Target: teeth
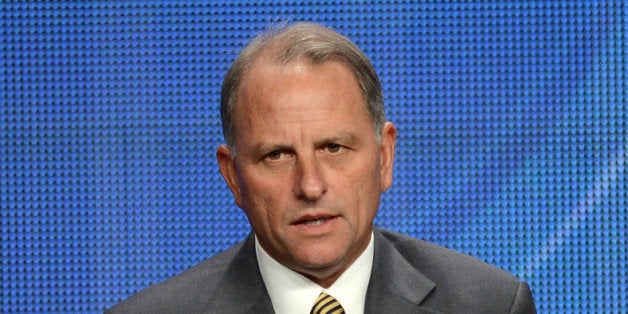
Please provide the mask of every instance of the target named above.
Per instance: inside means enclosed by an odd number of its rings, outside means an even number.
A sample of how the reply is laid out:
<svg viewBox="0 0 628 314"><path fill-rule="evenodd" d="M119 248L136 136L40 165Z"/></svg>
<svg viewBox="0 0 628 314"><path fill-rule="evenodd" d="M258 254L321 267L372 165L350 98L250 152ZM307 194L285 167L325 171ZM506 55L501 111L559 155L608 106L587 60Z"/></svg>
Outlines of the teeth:
<svg viewBox="0 0 628 314"><path fill-rule="evenodd" d="M327 218L323 218L319 219L306 221L303 223L307 226L317 226L322 224L328 220Z"/></svg>

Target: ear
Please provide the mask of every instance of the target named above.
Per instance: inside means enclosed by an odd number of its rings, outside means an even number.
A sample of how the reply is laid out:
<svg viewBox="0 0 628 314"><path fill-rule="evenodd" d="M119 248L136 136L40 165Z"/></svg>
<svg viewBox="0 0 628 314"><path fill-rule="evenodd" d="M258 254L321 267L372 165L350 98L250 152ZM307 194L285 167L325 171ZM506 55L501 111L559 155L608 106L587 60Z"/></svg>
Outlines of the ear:
<svg viewBox="0 0 628 314"><path fill-rule="evenodd" d="M380 165L381 187L382 191L387 190L392 184L393 162L394 164L395 148L396 137L397 135L396 128L392 122L386 122L383 128L381 136L380 157Z"/></svg>
<svg viewBox="0 0 628 314"><path fill-rule="evenodd" d="M235 200L236 204L241 207L241 192L238 180L238 176L235 161L228 146L222 145L217 148L216 156L221 173L223 178L227 184L233 195Z"/></svg>

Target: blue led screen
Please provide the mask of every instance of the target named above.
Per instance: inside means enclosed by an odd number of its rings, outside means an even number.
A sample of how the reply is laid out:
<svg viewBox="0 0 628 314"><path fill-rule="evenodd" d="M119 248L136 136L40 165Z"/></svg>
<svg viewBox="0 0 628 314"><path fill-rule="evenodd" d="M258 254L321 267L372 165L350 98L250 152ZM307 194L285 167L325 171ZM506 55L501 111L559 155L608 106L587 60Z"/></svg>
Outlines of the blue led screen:
<svg viewBox="0 0 628 314"><path fill-rule="evenodd" d="M388 118L397 125L399 134L393 186L384 196L376 224L467 253L508 270L531 285L539 312L628 312L627 193L626 165L627 135L627 7L624 1L577 2L573 1L470 2L353 1L259 2L141 1L82 2L61 1L39 2L7 1L0 3L0 132L1 308L3 312L100 312L144 287L174 275L243 239L250 230L245 216L235 205L218 172L214 154L222 139L219 114L219 89L227 68L250 38L271 25L287 21L314 21L334 28L356 42L370 57L382 81Z"/></svg>

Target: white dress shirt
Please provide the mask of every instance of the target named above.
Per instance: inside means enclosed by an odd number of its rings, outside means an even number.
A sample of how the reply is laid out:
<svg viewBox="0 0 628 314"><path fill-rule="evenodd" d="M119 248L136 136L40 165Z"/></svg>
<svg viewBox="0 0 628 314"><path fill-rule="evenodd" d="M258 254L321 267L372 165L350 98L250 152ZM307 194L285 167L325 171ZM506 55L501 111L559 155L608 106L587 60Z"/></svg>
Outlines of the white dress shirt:
<svg viewBox="0 0 628 314"><path fill-rule="evenodd" d="M258 263L263 280L272 302L276 314L309 314L312 306L320 293L324 291L338 300L347 314L364 313L365 299L372 268L374 249L374 238L372 234L370 242L365 250L356 260L329 288L325 289L302 275L284 266L271 257L260 245L256 237L255 241Z"/></svg>

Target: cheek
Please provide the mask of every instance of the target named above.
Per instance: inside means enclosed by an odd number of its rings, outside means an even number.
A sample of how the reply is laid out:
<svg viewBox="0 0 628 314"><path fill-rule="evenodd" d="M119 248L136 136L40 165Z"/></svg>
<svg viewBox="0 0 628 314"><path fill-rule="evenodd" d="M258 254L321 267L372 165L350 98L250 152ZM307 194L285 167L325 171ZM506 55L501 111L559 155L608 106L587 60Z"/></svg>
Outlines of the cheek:
<svg viewBox="0 0 628 314"><path fill-rule="evenodd" d="M363 213L368 219L372 219L378 211L380 201L381 189L381 180L379 168L380 167L372 165L368 169L371 171L363 171L360 184L359 183L360 190L360 194L359 196L362 203L361 206Z"/></svg>
<svg viewBox="0 0 628 314"><path fill-rule="evenodd" d="M354 178L355 183L359 183L353 187L365 192L364 191L378 190L381 182L381 178L379 162L376 158L368 159L364 158L362 164L354 168L350 176Z"/></svg>
<svg viewBox="0 0 628 314"><path fill-rule="evenodd" d="M282 198L285 195L284 186L272 179L254 174L241 177L242 203L242 209L246 212L250 219L254 219L258 223L263 221L268 224L277 219L279 219L282 206Z"/></svg>

